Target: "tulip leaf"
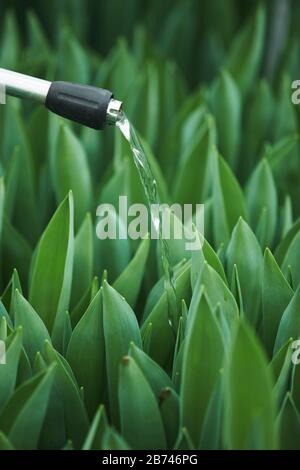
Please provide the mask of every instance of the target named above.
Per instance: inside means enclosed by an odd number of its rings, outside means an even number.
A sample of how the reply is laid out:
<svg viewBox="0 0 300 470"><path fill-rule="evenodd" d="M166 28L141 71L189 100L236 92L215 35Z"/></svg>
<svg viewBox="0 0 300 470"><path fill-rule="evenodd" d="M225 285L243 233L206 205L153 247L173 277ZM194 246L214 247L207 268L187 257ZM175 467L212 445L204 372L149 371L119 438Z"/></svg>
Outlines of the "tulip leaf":
<svg viewBox="0 0 300 470"><path fill-rule="evenodd" d="M288 339L292 338L297 339L300 335L300 321L298 312L300 307L300 286L299 286L288 304L282 315L281 321L280 321L276 338L274 348L274 354L278 351Z"/></svg>
<svg viewBox="0 0 300 470"><path fill-rule="evenodd" d="M120 424L122 433L127 441L136 449L162 449L166 446L164 429L162 420L156 399L146 379L133 358L126 356L122 359L120 366L120 374L118 391L120 415ZM144 425L147 421L147 426Z"/></svg>
<svg viewBox="0 0 300 470"><path fill-rule="evenodd" d="M38 443L39 436L41 431L47 407L49 396L54 378L55 368L51 367L48 371L42 372L28 381L18 388L5 407L1 414L1 427L7 435L16 449L35 449Z"/></svg>
<svg viewBox="0 0 300 470"><path fill-rule="evenodd" d="M85 440L84 444L82 448L84 450L102 450L102 443L104 435L108 427L108 424L104 406L100 404L100 406L96 412Z"/></svg>
<svg viewBox="0 0 300 470"><path fill-rule="evenodd" d="M157 399L158 399L162 390L167 387L172 388L173 386L172 382L170 378L162 368L156 363L146 354L132 343L129 350L129 354L135 361L143 373L149 384L153 392Z"/></svg>
<svg viewBox="0 0 300 470"><path fill-rule="evenodd" d="M260 62L262 57L265 31L265 13L263 8L259 7L255 15L239 33L232 45L227 58L226 65L229 71L237 82L243 94L248 92L259 70Z"/></svg>
<svg viewBox="0 0 300 470"><path fill-rule="evenodd" d="M101 403L105 386L105 357L104 340L103 325L102 296L100 290L90 304L87 310L76 326L72 334L68 348L66 357L76 377L79 384L84 387L86 405L90 415L93 416L99 404Z"/></svg>
<svg viewBox="0 0 300 470"><path fill-rule="evenodd" d="M49 332L53 332L52 331L56 318L67 310L69 302L71 286L74 244L73 225L73 198L71 192L61 204L50 221L40 240L33 268L29 299L32 305L44 322ZM55 254L50 259L49 253Z"/></svg>
<svg viewBox="0 0 300 470"><path fill-rule="evenodd" d="M150 245L150 241L148 236L143 240L142 240L133 258L125 269L116 280L112 286L124 297L131 307L134 307L139 293L144 274L145 267L148 256Z"/></svg>
<svg viewBox="0 0 300 470"><path fill-rule="evenodd" d="M263 331L264 343L269 354L272 355L274 345L279 325L283 314L293 295L293 291L284 277L270 250L266 249L264 256L264 263L262 285L263 324Z"/></svg>
<svg viewBox="0 0 300 470"><path fill-rule="evenodd" d="M128 351L131 342L135 342L136 346L141 347L141 338L138 324L134 313L131 308L118 292L105 281L103 282L103 318L106 364L108 383L108 387L110 399L110 408L113 421L118 424L118 405L117 401L118 385L119 364L121 359Z"/></svg>
<svg viewBox="0 0 300 470"><path fill-rule="evenodd" d="M213 188L213 227L214 237L216 245L220 245L222 243L226 243L229 241L231 233L239 218L240 217L246 218L247 212L243 193L238 183L228 165L215 151L213 162L214 173Z"/></svg>
<svg viewBox="0 0 300 470"><path fill-rule="evenodd" d="M231 167L235 168L239 149L241 130L241 100L239 90L234 80L229 72L223 69L221 72L220 77L215 81L211 91L212 95L211 98L217 129L218 143L221 153L229 163ZM224 115L227 118L224 120Z"/></svg>
<svg viewBox="0 0 300 470"><path fill-rule="evenodd" d="M248 449L250 442L251 448L266 449L273 449L277 447L277 441L275 421L275 410L274 397L272 393L272 382L265 357L258 342L249 326L242 321L238 328L231 350L228 362L225 372L225 399L224 403L225 417L225 428L227 444L230 449ZM257 420L259 420L259 434L254 444L252 439L253 431L257 425Z"/></svg>
<svg viewBox="0 0 300 470"><path fill-rule="evenodd" d="M93 271L93 260L94 256L93 249L93 226L91 216L89 212L84 219L75 238L74 251L74 260L72 284L72 288L71 303L73 306L77 304L88 288L92 279Z"/></svg>
<svg viewBox="0 0 300 470"><path fill-rule="evenodd" d="M300 448L299 441L300 443L300 415L290 394L287 394L284 402L281 409L278 419L279 432L281 448L287 450L299 450Z"/></svg>
<svg viewBox="0 0 300 470"><path fill-rule="evenodd" d="M6 365L0 365L0 409L4 408L3 407L14 391L17 379L18 369L21 351L22 339L22 329L20 326L13 335L11 339L9 346L6 341Z"/></svg>
<svg viewBox="0 0 300 470"><path fill-rule="evenodd" d="M221 332L218 323L209 306L204 289L200 289L197 305L193 305L193 309L190 313L191 317L189 323L183 359L181 389L181 426L186 427L196 448L199 444L205 415L205 411L216 382L223 360L223 354L224 350ZM206 360L203 360L205 355Z"/></svg>
<svg viewBox="0 0 300 470"><path fill-rule="evenodd" d="M226 253L228 274L231 278L235 264L238 272L243 304L244 312L247 318L255 325L257 321L259 310L261 303L261 286L263 271L263 256L258 242L252 230L244 220L240 218L233 231L231 239Z"/></svg>

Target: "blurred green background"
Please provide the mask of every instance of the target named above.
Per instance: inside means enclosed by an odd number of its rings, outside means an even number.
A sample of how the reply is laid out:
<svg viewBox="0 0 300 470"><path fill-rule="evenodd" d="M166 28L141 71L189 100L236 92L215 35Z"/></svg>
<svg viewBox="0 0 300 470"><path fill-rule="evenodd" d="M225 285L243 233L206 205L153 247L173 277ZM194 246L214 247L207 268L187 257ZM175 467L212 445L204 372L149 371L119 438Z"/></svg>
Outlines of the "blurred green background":
<svg viewBox="0 0 300 470"><path fill-rule="evenodd" d="M129 204L146 200L127 142L113 127L99 133L53 115L41 106L10 97L0 111L0 284L1 292L0 313L11 329L23 324L25 336L23 356L16 356L13 365L17 386L31 376L31 365L27 366L25 348L39 367L61 361L49 344L40 356L48 327L55 348L67 357L80 385L84 383L84 399L91 418L102 400L117 424L117 367L133 339L155 362L148 363L150 382L162 374L161 366L171 375L176 393L166 419L166 429L171 431L168 446L173 448L180 425L179 448L277 448L277 426L280 422L280 448L299 447L300 423L300 376L290 360L290 338L299 338L300 257L300 194L299 107L291 103L291 82L300 78L299 1L212 0L0 1L0 66L51 80L68 80L109 88L124 104L124 109L142 137L162 202L205 203L205 241L203 252L188 252L184 240L172 239L167 243L175 273L178 301L184 299L177 334L170 327L158 244L153 240L97 240L95 232L96 207L104 201L118 206L118 196L127 195ZM86 438L88 424L80 390L75 391L72 370L57 380L62 394L50 396L50 410L40 437L32 425L32 413L42 410L32 400L24 419L19 421L18 432L2 429L17 448L25 446L62 448L70 437L78 449ZM126 429L120 429L132 446L165 447L157 401L143 377L119 399ZM4 401L15 388L8 375L0 380ZM95 294L103 283L104 330L99 326L102 293ZM19 419L15 406L8 404L14 415L9 424ZM76 393L70 401L68 379ZM29 298L35 313L18 292ZM268 364L259 344L273 361ZM37 421L39 427L44 419L45 408ZM161 407L161 387L155 386ZM24 397L16 392L20 408ZM240 327L236 337L232 334L237 323ZM101 441L97 448L112 448ZM244 325L245 318L256 334ZM121 214L116 214L117 222L122 225ZM163 373L163 384L171 380ZM103 281L107 278L114 291ZM137 429L134 438L130 426ZM222 363L229 358L227 369ZM6 327L0 331L6 338Z"/></svg>
<svg viewBox="0 0 300 470"><path fill-rule="evenodd" d="M26 17L30 10L37 16L50 44L54 50L59 47L65 27L69 28L84 48L89 48L105 57L116 43L119 37L124 37L133 46L139 33L139 28L143 26L145 33L161 58L174 59L180 68L189 84L194 87L202 80L210 80L218 70L234 35L256 8L258 4L265 4L267 9L268 25L271 30L273 17L277 15L277 39L281 34L281 29L290 23L289 36L297 36L297 19L300 9L298 0L184 0L108 0L55 0L48 2L41 0L2 0L0 7L0 25L3 32L5 17L5 13L9 10L14 12L17 19L20 45L22 49L30 40L30 33ZM284 17L287 8L290 13L289 18Z"/></svg>
<svg viewBox="0 0 300 470"><path fill-rule="evenodd" d="M144 139L154 168L161 200L168 202L204 202L206 206L206 237L216 249L228 236L218 234L213 222L214 214L213 176L208 170L210 157L204 148L206 135L210 136L210 146L215 143L244 192L251 178L255 180L262 157L268 160L276 188L276 202L270 207L272 235L266 239L272 248L280 236L280 214L288 211L290 224L300 215L299 178L300 173L298 141L299 121L298 107L291 104L291 82L300 77L299 57L300 45L297 20L300 10L300 2L289 0L258 1L254 0L150 0L114 0L104 1L84 0L30 1L2 1L0 5L0 66L51 80L67 80L96 85L112 90L116 98L124 100L124 109ZM7 106L0 108L1 170L6 186L14 178L12 156L16 146L21 146L21 170L28 175L27 183L16 184L9 214L10 222L32 247L38 239L58 204L70 188L74 191L76 231L88 210L93 216L99 202L116 202L120 194L128 195L130 203L145 199L127 146L112 128L100 133L63 120L62 124L72 132L65 138L76 146L69 153L81 154L75 166L70 163L59 164L58 154L67 155L64 144L56 145L60 120L39 106L12 98ZM261 211L270 201L263 194L248 219L256 234L263 230L259 227ZM131 249L124 263L113 262L110 268L114 276L120 273L132 254ZM14 265L8 255L6 282ZM82 175L86 175L91 184L88 190ZM28 260L21 271L27 272Z"/></svg>

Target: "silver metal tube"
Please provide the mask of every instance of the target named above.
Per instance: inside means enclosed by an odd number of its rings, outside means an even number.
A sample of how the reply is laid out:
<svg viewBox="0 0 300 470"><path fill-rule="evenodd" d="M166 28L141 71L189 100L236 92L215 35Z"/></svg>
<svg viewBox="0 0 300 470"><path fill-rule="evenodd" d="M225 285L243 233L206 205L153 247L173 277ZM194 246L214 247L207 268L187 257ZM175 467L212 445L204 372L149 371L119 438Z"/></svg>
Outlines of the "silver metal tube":
<svg viewBox="0 0 300 470"><path fill-rule="evenodd" d="M114 125L117 121L118 119L121 114L122 102L118 100L112 99L111 99L108 105L106 117L106 120L107 124L112 125Z"/></svg>
<svg viewBox="0 0 300 470"><path fill-rule="evenodd" d="M26 98L34 100L40 103L44 104L50 87L51 86L51 82L15 72L0 68L0 84L2 89L4 89L6 94L9 95L22 98Z"/></svg>

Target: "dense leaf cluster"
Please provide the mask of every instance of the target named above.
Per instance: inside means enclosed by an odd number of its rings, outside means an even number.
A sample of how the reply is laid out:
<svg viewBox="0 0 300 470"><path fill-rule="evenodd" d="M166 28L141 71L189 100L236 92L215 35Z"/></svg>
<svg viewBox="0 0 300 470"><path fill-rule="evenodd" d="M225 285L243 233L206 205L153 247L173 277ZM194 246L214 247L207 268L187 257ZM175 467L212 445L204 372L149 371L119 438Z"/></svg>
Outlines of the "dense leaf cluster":
<svg viewBox="0 0 300 470"><path fill-rule="evenodd" d="M96 238L94 213L99 202L118 204L118 195L127 195L130 203L144 201L144 195L127 143L112 129L101 134L63 121L42 109L10 99L0 110L1 177L0 181L1 271L0 339L6 341L7 365L0 365L0 449L125 449L129 448L158 449L263 449L300 447L300 366L293 365L291 342L300 336L300 257L298 112L290 97L298 43L292 39L284 59L284 66L274 85L259 78L263 58L266 16L261 6L236 35L223 31L227 50L207 34L205 45L211 53L213 80L191 91L181 70L189 70L182 50L170 47L178 36L182 7L175 7L162 43L177 61L166 60L142 28L136 28L131 46L121 38L105 58L86 48L69 28L62 26L56 47L52 48L35 14L26 16L27 46L22 49L16 20L12 12L5 15L0 53L0 65L39 76L89 83L112 89L117 97L124 100L126 111L142 136L162 202L205 203L205 239L202 251L186 252L184 240L170 240L169 247L175 273L178 308L178 331L169 325L167 297L164 288L159 251L154 241L108 240L100 241ZM189 9L193 2L181 2ZM73 11L71 18L81 24Z"/></svg>

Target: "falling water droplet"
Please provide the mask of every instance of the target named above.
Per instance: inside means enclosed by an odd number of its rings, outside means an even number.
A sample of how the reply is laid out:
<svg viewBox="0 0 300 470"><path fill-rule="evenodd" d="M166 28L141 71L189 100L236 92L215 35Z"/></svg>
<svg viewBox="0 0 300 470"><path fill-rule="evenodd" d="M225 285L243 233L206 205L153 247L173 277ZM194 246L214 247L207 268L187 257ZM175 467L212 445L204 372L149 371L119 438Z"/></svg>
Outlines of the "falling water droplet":
<svg viewBox="0 0 300 470"><path fill-rule="evenodd" d="M169 323L175 332L177 331L178 315L176 292L172 265L170 257L168 242L162 235L161 211L153 209L159 207L159 200L156 181L154 177L145 152L133 127L127 118L124 112L121 112L116 125L129 143L131 148L135 164L137 168L150 210L152 222L159 239L163 270L165 278L165 290L167 295L168 305Z"/></svg>

